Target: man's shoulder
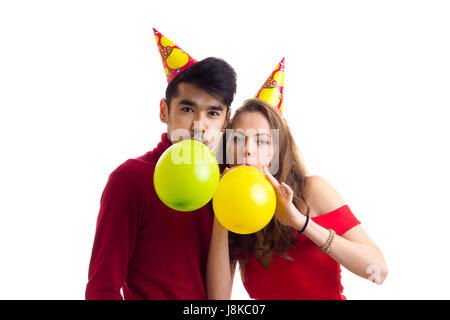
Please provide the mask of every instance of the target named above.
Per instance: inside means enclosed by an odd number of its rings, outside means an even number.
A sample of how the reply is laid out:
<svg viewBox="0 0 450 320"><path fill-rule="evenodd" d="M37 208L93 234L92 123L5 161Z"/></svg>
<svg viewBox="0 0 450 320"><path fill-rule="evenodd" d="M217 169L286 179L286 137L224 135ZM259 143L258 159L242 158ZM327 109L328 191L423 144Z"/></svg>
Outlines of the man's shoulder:
<svg viewBox="0 0 450 320"><path fill-rule="evenodd" d="M151 155L152 151L150 151L136 158L130 158L118 166L111 174L119 174L127 178L137 185L140 185L144 181L152 181L154 170L156 163L152 159Z"/></svg>
<svg viewBox="0 0 450 320"><path fill-rule="evenodd" d="M120 176L124 177L140 189L143 188L147 189L153 186L153 176L156 164L163 152L169 147L171 143L168 139L166 133L161 134L161 140L154 149L143 154L137 157L131 158L128 159L113 170L110 176Z"/></svg>

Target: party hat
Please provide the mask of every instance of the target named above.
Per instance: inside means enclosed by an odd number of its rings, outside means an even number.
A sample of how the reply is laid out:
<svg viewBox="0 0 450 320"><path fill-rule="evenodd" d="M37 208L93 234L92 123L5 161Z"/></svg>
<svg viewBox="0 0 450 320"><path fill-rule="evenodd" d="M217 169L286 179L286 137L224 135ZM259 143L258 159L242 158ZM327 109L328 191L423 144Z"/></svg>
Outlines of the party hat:
<svg viewBox="0 0 450 320"><path fill-rule="evenodd" d="M275 109L282 113L283 94L284 82L284 77L285 59L284 57L270 75L264 84L258 92L255 97L265 101L272 105Z"/></svg>
<svg viewBox="0 0 450 320"><path fill-rule="evenodd" d="M197 62L197 61L166 37L154 28L153 29L154 33L157 44L162 60L164 69L167 79L169 84L177 75Z"/></svg>

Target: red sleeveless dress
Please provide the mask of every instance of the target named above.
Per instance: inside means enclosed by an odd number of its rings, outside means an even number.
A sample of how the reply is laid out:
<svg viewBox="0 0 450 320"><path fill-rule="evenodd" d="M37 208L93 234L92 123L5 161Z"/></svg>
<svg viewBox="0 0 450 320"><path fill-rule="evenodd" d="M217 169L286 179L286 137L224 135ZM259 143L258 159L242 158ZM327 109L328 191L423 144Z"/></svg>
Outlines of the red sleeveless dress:
<svg viewBox="0 0 450 320"><path fill-rule="evenodd" d="M346 300L341 283L341 274L340 264L326 254L320 252L317 245L303 234L297 234L297 243L287 251L288 255L294 259L294 262L273 253L268 269L264 268L253 254L250 259L244 267L244 286L251 298L260 300ZM347 204L332 211L316 217L310 218L316 223L327 229L331 228L335 230L337 235L341 235L360 223L351 211Z"/></svg>

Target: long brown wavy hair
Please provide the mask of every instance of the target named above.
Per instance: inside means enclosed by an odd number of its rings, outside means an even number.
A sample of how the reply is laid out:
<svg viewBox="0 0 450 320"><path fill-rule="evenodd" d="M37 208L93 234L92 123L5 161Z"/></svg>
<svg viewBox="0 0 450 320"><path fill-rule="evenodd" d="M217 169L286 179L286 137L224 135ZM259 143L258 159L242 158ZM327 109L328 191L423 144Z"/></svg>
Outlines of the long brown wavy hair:
<svg viewBox="0 0 450 320"><path fill-rule="evenodd" d="M259 99L250 99L245 101L243 105L237 109L228 127L232 128L236 119L244 113L251 112L259 112L264 115L270 125L271 129L279 129L279 135L278 140L279 146L279 170L272 175L280 182L286 182L294 192L293 203L300 211L300 203L306 212L304 214L309 214L309 207L304 196L304 186L307 173L290 130L286 121L271 105ZM230 263L239 262L242 273L243 267L257 250L257 233L261 234L265 245L268 245L269 251L291 260L293 259L285 252L295 244L296 236L295 230L280 223L275 215L266 227L254 234L243 235L234 233L229 230Z"/></svg>

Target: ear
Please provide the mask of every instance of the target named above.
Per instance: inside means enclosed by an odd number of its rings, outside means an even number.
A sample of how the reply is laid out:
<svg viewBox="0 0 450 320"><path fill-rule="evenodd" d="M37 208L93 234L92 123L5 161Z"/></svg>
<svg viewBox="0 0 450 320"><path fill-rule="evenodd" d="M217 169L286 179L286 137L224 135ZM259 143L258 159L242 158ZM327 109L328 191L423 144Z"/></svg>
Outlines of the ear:
<svg viewBox="0 0 450 320"><path fill-rule="evenodd" d="M167 103L165 99L163 97L160 102L160 118L161 122L168 124L168 118L169 120L168 114L169 112Z"/></svg>

